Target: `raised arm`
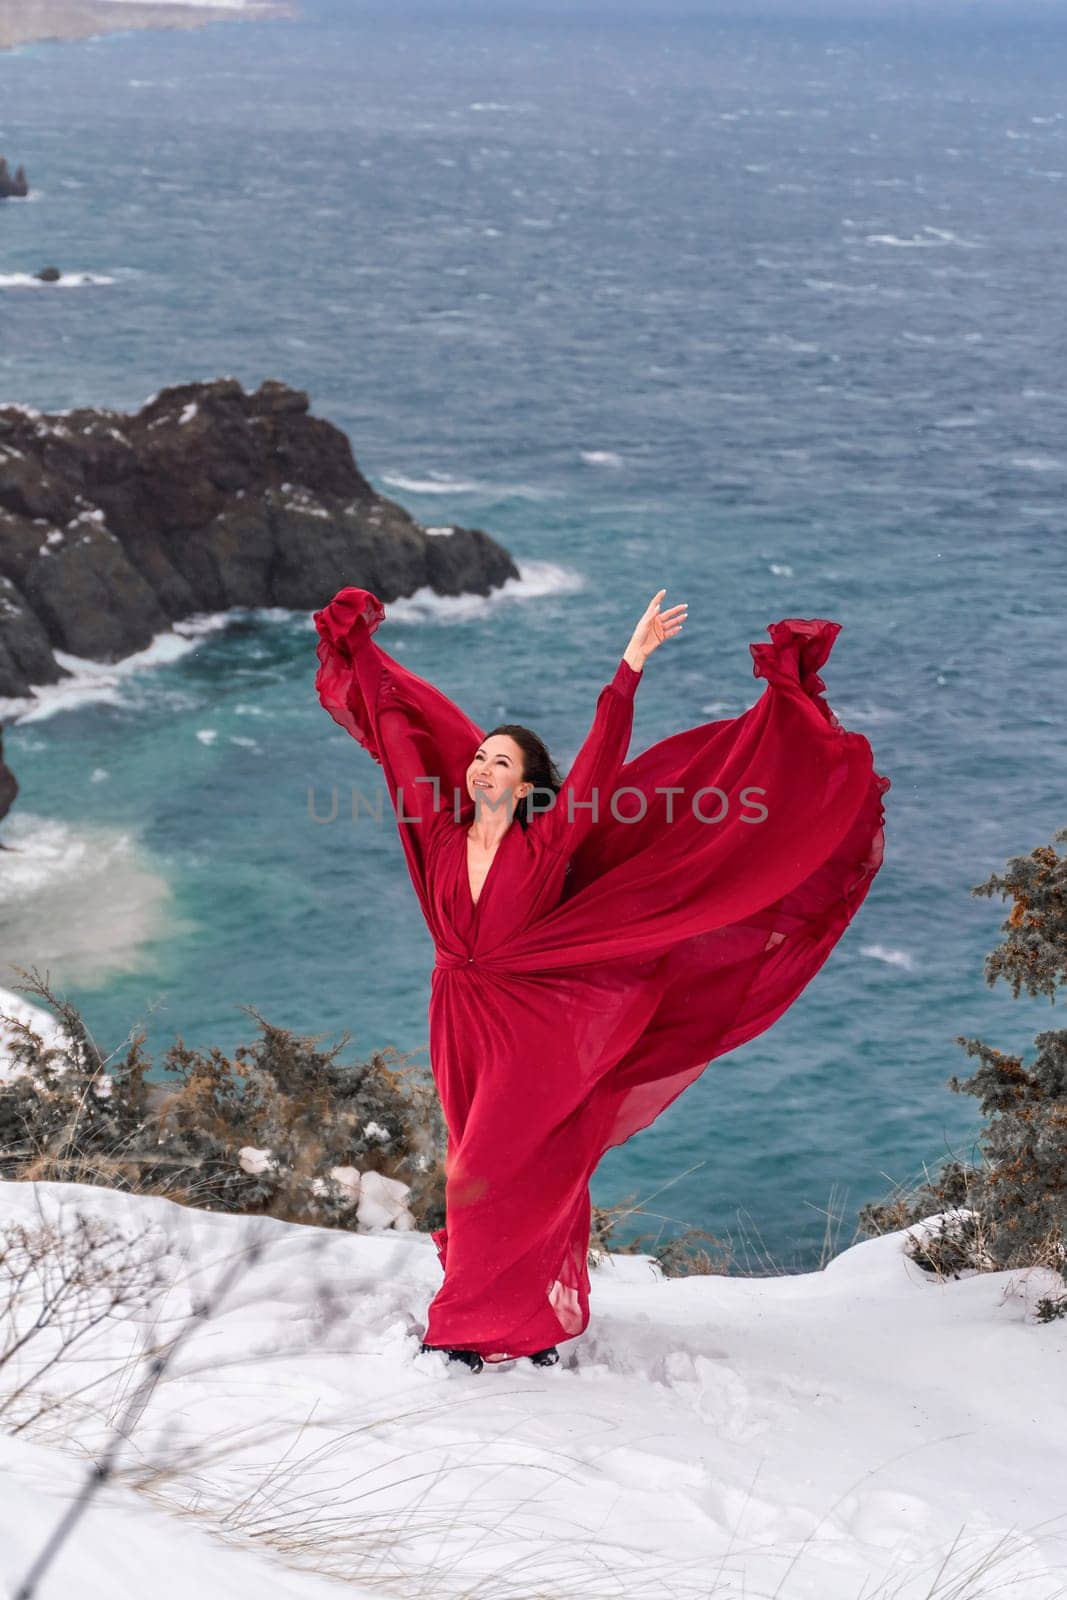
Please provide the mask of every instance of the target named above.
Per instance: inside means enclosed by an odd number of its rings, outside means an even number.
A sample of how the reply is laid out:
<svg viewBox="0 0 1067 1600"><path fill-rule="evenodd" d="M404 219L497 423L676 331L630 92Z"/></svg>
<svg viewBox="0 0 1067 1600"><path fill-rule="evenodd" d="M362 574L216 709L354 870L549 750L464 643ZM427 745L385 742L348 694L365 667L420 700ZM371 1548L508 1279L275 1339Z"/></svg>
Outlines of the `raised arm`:
<svg viewBox="0 0 1067 1600"><path fill-rule="evenodd" d="M551 809L539 813L536 823L544 843L571 856L598 822L612 814L611 809L616 779L626 758L632 730L634 697L647 659L665 639L681 632L686 610L684 603L661 613L660 607L665 590L659 590L641 616L611 681L600 691L593 723ZM534 801L542 804L545 797L535 795Z"/></svg>
<svg viewBox="0 0 1067 1600"><path fill-rule="evenodd" d="M457 786L464 795L464 775L472 754L483 737L483 731L442 692L389 655L371 636L385 616L385 606L372 592L351 586L341 589L329 605L313 614L319 637L315 686L322 707L382 766L410 868L418 889L422 884L429 838L441 819L451 815Z"/></svg>

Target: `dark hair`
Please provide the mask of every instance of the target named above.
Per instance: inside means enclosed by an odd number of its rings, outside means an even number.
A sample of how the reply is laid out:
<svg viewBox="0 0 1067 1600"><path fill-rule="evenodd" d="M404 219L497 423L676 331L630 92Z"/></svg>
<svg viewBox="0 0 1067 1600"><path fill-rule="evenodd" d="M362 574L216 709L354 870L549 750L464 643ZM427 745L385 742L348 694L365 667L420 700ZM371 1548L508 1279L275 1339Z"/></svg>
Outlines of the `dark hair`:
<svg viewBox="0 0 1067 1600"><path fill-rule="evenodd" d="M523 758L522 780L533 783L539 810L544 809L544 791L549 790L557 796L562 786L563 779L544 742L534 731L522 725L502 724L490 729L485 738L500 734L509 736L520 748ZM529 799L533 796L524 796L514 806L514 817L525 831L530 821Z"/></svg>

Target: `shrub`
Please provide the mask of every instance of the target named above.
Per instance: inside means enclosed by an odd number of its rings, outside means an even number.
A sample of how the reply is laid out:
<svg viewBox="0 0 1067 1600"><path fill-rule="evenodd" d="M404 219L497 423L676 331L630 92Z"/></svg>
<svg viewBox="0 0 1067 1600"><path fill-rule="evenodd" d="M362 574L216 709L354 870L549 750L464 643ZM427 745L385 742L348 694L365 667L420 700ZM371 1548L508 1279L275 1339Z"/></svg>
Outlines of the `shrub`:
<svg viewBox="0 0 1067 1600"><path fill-rule="evenodd" d="M970 1078L949 1077L952 1091L975 1095L986 1122L977 1140L982 1160L969 1165L953 1159L919 1189L862 1207L858 1221L869 1235L907 1227L941 1212L936 1229L912 1241L908 1252L928 1270L957 1274L964 1269L991 1271L1037 1266L1053 1269L1062 1284L1067 1248L1067 1029L1039 1032L1034 1041L1037 1053L1030 1065L977 1039L958 1036L955 1042L980 1063ZM972 895L1012 897L1013 907L1002 927L1005 938L986 958L985 977L991 987L999 977L1010 983L1015 999L1024 988L1031 996L1047 996L1054 1006L1057 989L1067 985L1067 859L1047 845L1009 861L1004 877L995 874L971 890ZM1067 1316L1067 1283L1063 1293L1039 1300L1036 1311L1041 1321ZM1057 843L1067 839L1067 828L1054 835Z"/></svg>
<svg viewBox="0 0 1067 1600"><path fill-rule="evenodd" d="M35 974L22 974L59 1015L58 1044L47 1045L33 1028L10 1017L9 1077L0 1086L0 1178L73 1181L167 1196L184 1204L354 1230L359 1226L438 1227L443 1219L443 1119L430 1075L393 1050L376 1051L366 1062L347 1066L337 1059L350 1041L347 1031L333 1047L321 1050L318 1039L272 1025L248 1006L260 1032L255 1045L238 1047L231 1058L218 1049L194 1051L179 1037L162 1058L162 1069L173 1081L149 1082L143 1034L126 1041L125 1054L104 1061L78 1012Z"/></svg>

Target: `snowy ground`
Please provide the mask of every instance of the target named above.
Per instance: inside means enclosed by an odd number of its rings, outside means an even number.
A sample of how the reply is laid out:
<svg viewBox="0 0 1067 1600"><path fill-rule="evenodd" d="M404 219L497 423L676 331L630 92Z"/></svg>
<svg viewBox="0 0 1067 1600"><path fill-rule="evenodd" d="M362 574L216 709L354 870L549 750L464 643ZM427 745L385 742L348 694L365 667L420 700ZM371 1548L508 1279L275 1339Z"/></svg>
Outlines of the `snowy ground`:
<svg viewBox="0 0 1067 1600"><path fill-rule="evenodd" d="M904 1258L902 1233L850 1247L821 1272L788 1277L663 1279L647 1257L611 1256L593 1271L592 1324L553 1370L513 1362L475 1374L417 1349L423 1311L441 1278L431 1240L420 1233L351 1234L181 1208L168 1201L70 1184L0 1183L0 1238L13 1224L75 1226L80 1212L121 1227L164 1280L139 1313L116 1312L88 1331L47 1371L56 1335L38 1332L4 1363L12 1336L37 1316L40 1290L28 1279L11 1318L0 1264L0 1417L8 1431L46 1394L67 1401L0 1445L0 1583L11 1593L133 1394L145 1340L170 1338L261 1229L262 1254L179 1350L121 1449L119 1473L36 1592L42 1600L260 1596L403 1595L694 1597L1000 1597L1049 1600L1067 1589L1067 1323L1035 1323L1032 1304L1053 1285L1049 1273L979 1275L937 1284Z"/></svg>

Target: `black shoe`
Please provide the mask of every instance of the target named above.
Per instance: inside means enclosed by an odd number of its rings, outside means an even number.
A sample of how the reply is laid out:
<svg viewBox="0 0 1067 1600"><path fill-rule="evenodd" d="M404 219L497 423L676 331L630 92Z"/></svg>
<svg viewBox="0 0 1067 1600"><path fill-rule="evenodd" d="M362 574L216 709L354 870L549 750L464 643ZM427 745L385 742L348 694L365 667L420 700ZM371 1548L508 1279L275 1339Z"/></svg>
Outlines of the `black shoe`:
<svg viewBox="0 0 1067 1600"><path fill-rule="evenodd" d="M475 1351L444 1347L440 1347L422 1343L420 1347L420 1353L439 1350L444 1350L450 1362L459 1361L467 1365L474 1374L483 1370L485 1360Z"/></svg>
<svg viewBox="0 0 1067 1600"><path fill-rule="evenodd" d="M553 1346L532 1354L528 1357L535 1366L542 1367L555 1366L560 1360L560 1354L557 1347Z"/></svg>

